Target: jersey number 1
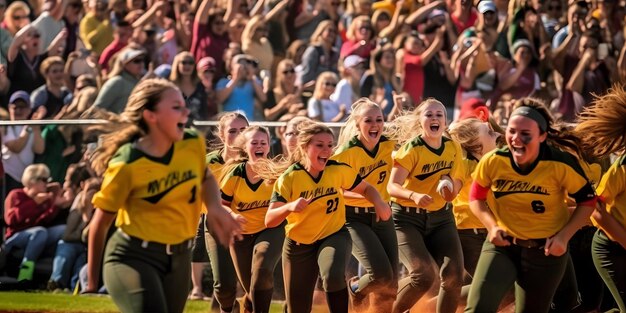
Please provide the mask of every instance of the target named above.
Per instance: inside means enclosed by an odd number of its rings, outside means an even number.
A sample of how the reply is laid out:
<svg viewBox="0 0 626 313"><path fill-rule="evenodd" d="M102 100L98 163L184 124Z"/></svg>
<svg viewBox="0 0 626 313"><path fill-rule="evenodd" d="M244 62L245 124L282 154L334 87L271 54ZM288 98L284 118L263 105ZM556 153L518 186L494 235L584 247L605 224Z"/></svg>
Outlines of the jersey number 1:
<svg viewBox="0 0 626 313"><path fill-rule="evenodd" d="M191 203L195 203L196 199L196 194L197 186L193 186L191 190L191 196L189 200L188 199L188 203L193 204Z"/></svg>

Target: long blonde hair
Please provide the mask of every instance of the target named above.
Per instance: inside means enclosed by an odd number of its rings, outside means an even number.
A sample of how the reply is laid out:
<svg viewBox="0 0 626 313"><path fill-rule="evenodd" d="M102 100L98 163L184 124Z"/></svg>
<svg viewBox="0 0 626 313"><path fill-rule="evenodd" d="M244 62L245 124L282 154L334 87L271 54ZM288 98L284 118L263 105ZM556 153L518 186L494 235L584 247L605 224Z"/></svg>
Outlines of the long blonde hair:
<svg viewBox="0 0 626 313"><path fill-rule="evenodd" d="M482 121L476 118L468 118L463 120L456 122L452 124L448 132L448 133L453 140L459 144L460 144L467 156L479 155L482 153L483 147L479 139L479 125L482 124Z"/></svg>
<svg viewBox="0 0 626 313"><path fill-rule="evenodd" d="M321 22L320 22L313 33L311 37L310 45L315 45L324 43L323 42L322 35L325 30L330 27L335 27L332 21L330 20L325 20Z"/></svg>
<svg viewBox="0 0 626 313"><path fill-rule="evenodd" d="M626 148L626 92L623 85L617 84L612 87L609 92L602 96L597 96L590 106L586 107L579 115L579 123L574 132L581 138L582 150L592 157L601 158L614 153L619 154L623 154Z"/></svg>
<svg viewBox="0 0 626 313"><path fill-rule="evenodd" d="M177 85L180 85L182 81L182 75L179 70L179 67L186 58L194 60L193 70L191 74L191 78L192 84L197 85L199 79L195 61L193 56L190 52L186 51L182 51L175 56L173 61L170 75L168 79Z"/></svg>
<svg viewBox="0 0 626 313"><path fill-rule="evenodd" d="M91 158L92 168L100 175L105 171L112 157L122 145L139 138L149 133L149 128L143 119L143 111L146 110L154 111L156 106L162 99L163 94L169 89L179 90L177 86L165 79L146 79L138 84L133 90L129 98L125 109L120 115L112 114L108 114L108 118L110 122L105 128L107 132L101 139L102 143L94 152Z"/></svg>
<svg viewBox="0 0 626 313"><path fill-rule="evenodd" d="M373 108L380 110L382 117L382 110L380 106L368 98L362 97L356 101L352 104L351 113L346 122L344 128L343 126L338 137L337 147L341 147L348 142L355 136L359 134L358 124L363 117L364 113ZM388 128L383 128L383 134L387 137L394 134L384 131Z"/></svg>
<svg viewBox="0 0 626 313"><path fill-rule="evenodd" d="M400 145L422 134L423 130L419 120L424 108L431 104L439 104L443 109L444 115L446 115L445 106L439 101L433 98L427 98L411 111L406 111L394 119L390 124L389 131L392 137L396 139Z"/></svg>
<svg viewBox="0 0 626 313"><path fill-rule="evenodd" d="M231 171L241 163L249 161L250 157L247 153L245 148L247 143L246 135L250 133L261 132L267 135L268 142L267 140L268 145L270 144L271 136L269 131L266 127L260 126L254 125L256 126L250 126L241 132L237 137L232 147L231 147L237 154L237 156L226 161L221 172L224 174L230 173ZM256 174L256 163L251 167Z"/></svg>
<svg viewBox="0 0 626 313"><path fill-rule="evenodd" d="M218 124L216 129L214 133L213 133L215 140L211 142L209 142L208 147L208 151L219 150L224 148L225 143L224 143L226 127L227 123L235 119L240 119L246 122L247 125L249 125L249 122L245 115L244 115L238 111L232 112L225 112L218 116Z"/></svg>
<svg viewBox="0 0 626 313"><path fill-rule="evenodd" d="M320 123L312 122L302 122L297 127L297 148L287 159L277 160L270 160L262 159L257 162L255 168L258 176L271 182L276 180L281 175L292 165L296 163L299 163L306 167L310 165L306 153L306 149L315 135L320 134L329 134L334 137L332 130L328 127Z"/></svg>

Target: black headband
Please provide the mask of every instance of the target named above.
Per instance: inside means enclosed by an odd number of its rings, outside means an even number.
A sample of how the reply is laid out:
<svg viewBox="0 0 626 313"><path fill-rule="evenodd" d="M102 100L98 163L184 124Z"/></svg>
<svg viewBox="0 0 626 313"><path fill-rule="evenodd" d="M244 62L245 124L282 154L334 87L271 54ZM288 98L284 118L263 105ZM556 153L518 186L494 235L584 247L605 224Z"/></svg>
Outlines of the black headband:
<svg viewBox="0 0 626 313"><path fill-rule="evenodd" d="M535 121L538 125L541 131L543 132L547 131L548 123L546 119L540 112L533 108L529 106L521 106L516 109L515 109L511 115L511 117L518 115L520 115L531 119Z"/></svg>

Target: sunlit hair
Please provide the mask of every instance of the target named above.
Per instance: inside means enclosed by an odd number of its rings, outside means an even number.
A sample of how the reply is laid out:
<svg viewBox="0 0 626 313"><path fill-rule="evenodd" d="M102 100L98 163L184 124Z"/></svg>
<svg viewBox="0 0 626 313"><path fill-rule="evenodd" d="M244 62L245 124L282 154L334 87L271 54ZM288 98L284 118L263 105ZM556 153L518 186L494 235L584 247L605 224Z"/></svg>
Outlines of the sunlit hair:
<svg viewBox="0 0 626 313"><path fill-rule="evenodd" d="M320 74L317 78L314 91L313 92L313 98L319 100L320 100L324 97L323 95L325 91L325 83L328 81L337 84L339 79L337 75L333 72L328 71Z"/></svg>
<svg viewBox="0 0 626 313"><path fill-rule="evenodd" d="M448 133L454 141L461 145L461 146L465 151L468 155L481 155L482 153L483 147L479 139L479 127L483 122L476 118L469 118L453 123L450 127Z"/></svg>
<svg viewBox="0 0 626 313"><path fill-rule="evenodd" d="M299 163L305 167L310 166L308 158L306 154L306 150L312 139L315 135L322 134L328 134L333 136L332 130L328 127L320 123L312 122L303 122L297 126L297 148L287 159L279 160L281 161L262 159L256 162L256 171L258 176L269 181L274 181L288 169L292 164Z"/></svg>
<svg viewBox="0 0 626 313"><path fill-rule="evenodd" d="M447 119L445 106L439 101L433 98L428 98L424 100L416 107L413 110L404 112L393 120L390 125L390 135L397 140L400 145L410 140L423 133L422 125L420 123L420 118L425 108L431 104L436 104L441 106L445 118Z"/></svg>
<svg viewBox="0 0 626 313"><path fill-rule="evenodd" d="M365 23L371 24L370 25L371 29L369 38L367 38L368 40L374 38L375 36L375 30L371 20L369 16L361 15L354 18L348 28L346 35L347 38L352 41L357 40L356 35L360 30L361 25Z"/></svg>
<svg viewBox="0 0 626 313"><path fill-rule="evenodd" d="M26 167L22 175L21 180L22 185L27 187L31 187L35 181L36 182L38 177L46 178L50 176L50 171L47 165L40 163L35 163L37 164L32 164Z"/></svg>
<svg viewBox="0 0 626 313"><path fill-rule="evenodd" d="M162 99L164 93L169 90L179 90L177 86L165 79L146 79L138 84L133 90L129 98L125 109L120 115L108 113L106 117L111 121L104 128L106 133L101 139L102 143L93 154L91 160L92 166L96 173L100 175L106 170L108 163L119 148L124 144L135 140L149 133L150 129L143 119L143 110L155 111L157 105Z"/></svg>
<svg viewBox="0 0 626 313"><path fill-rule="evenodd" d="M317 28L316 28L311 37L311 45L320 44L323 42L322 35L324 31L330 27L335 27L335 26L331 20L325 20L318 24Z"/></svg>
<svg viewBox="0 0 626 313"><path fill-rule="evenodd" d="M248 143L248 138L246 138L246 135L253 134L257 132L261 132L267 136L267 141L268 147L270 144L271 136L269 130L262 126L258 126L254 125L247 128L239 134L235 140L234 144L230 147L235 153L236 151L237 156L226 161L221 172L225 174L230 172L237 166L242 163L250 160L250 156L248 154L246 150L246 146ZM251 169L256 173L256 167L254 164Z"/></svg>
<svg viewBox="0 0 626 313"><path fill-rule="evenodd" d="M391 84L393 89L398 93L402 92L402 87L400 81L396 76L395 61L395 50L392 44L388 43L372 51L372 57L370 60L370 69L369 71L373 77L374 83L374 88L384 88L386 82L389 81ZM380 63L385 53L391 53L394 59L391 69L383 69ZM393 105L392 103L387 105Z"/></svg>
<svg viewBox="0 0 626 313"><path fill-rule="evenodd" d="M9 31L14 32L18 32L17 27L13 21L13 17L17 11L23 11L24 15L29 16L31 12L30 8L25 2L21 1L15 1L10 4L7 3L8 6L5 11L4 17L4 21L6 24ZM16 34L11 34L14 35Z"/></svg>
<svg viewBox="0 0 626 313"><path fill-rule="evenodd" d="M379 105L367 98L364 97L359 99L352 104L351 113L346 121L345 125L341 130L338 139L337 146L341 147L351 140L354 137L358 135L359 131L358 126L359 122L363 119L365 113L371 109L375 109L379 110L384 122L383 112ZM386 136L387 134L383 134Z"/></svg>
<svg viewBox="0 0 626 313"><path fill-rule="evenodd" d="M249 121L242 113L238 111L232 112L224 112L218 115L218 124L216 129L213 135L215 139L207 144L209 151L219 150L224 148L224 142L226 137L227 125L232 121L236 119L240 119L245 121L246 125L249 125Z"/></svg>
<svg viewBox="0 0 626 313"><path fill-rule="evenodd" d="M591 105L586 107L580 114L578 119L579 123L575 130L576 134L581 138L583 151L596 158L601 158L611 154L623 154L626 148L626 95L625 86L621 84L617 84L610 89L604 96L596 96Z"/></svg>
<svg viewBox="0 0 626 313"><path fill-rule="evenodd" d="M545 104L540 100L528 97L527 97L516 100L513 106L513 111L522 106L526 106L535 110L544 117L547 123L547 128L545 132L547 135L547 142L553 146L573 154L580 158L584 156L584 155L580 149L581 144L580 140L573 132L569 130L565 124L556 121Z"/></svg>
<svg viewBox="0 0 626 313"><path fill-rule="evenodd" d="M183 77L180 71L180 67L185 59L190 59L194 61L193 69L191 73L191 80L193 85L197 85L199 81L197 70L195 65L196 65L194 57L190 52L186 51L182 51L175 56L172 65L171 74L170 72L169 80L175 84L179 86L182 82Z"/></svg>

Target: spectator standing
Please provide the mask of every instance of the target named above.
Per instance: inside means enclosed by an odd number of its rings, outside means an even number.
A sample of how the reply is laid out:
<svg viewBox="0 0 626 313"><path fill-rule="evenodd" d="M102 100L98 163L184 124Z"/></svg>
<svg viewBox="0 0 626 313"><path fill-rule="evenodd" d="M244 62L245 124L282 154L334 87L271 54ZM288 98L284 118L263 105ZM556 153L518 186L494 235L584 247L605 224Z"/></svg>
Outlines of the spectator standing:
<svg viewBox="0 0 626 313"><path fill-rule="evenodd" d="M31 24L34 28L38 30L41 35L41 44L39 48L39 52L40 54L46 51L47 47L51 44L58 34L65 28L65 24L63 18L68 0L58 0L54 1L46 1L43 5L43 11Z"/></svg>
<svg viewBox="0 0 626 313"><path fill-rule="evenodd" d="M22 1L13 1L6 9L3 21L0 25L0 27L7 30L12 36L16 35L18 31L30 23L30 15L31 11L29 7Z"/></svg>
<svg viewBox="0 0 626 313"><path fill-rule="evenodd" d="M45 147L43 139L41 135L41 127L37 125L30 126L22 125L13 125L2 129L2 162L5 169L4 182L4 187L5 191L3 195L5 198L10 190L23 187L21 179L26 167L32 164L36 153L42 153ZM32 109L29 94L23 91L18 91L13 93L9 101L9 116L12 121L26 120L30 118L34 120L42 119L45 114L45 108L40 108L31 117Z"/></svg>
<svg viewBox="0 0 626 313"><path fill-rule="evenodd" d="M9 31L1 27L0 28L0 64L5 65L7 64L7 56L9 48L14 37L9 33ZM4 20L5 16L5 13L7 6L6 0L0 0L0 21Z"/></svg>
<svg viewBox="0 0 626 313"><path fill-rule="evenodd" d="M188 122L189 126L194 120L206 120L209 118L208 111L208 104L207 95L199 79L194 58L192 54L186 51L184 51L175 56L171 72L169 76L169 80L176 84L181 91L185 100L186 106L189 111L189 118Z"/></svg>
<svg viewBox="0 0 626 313"><path fill-rule="evenodd" d="M98 64L102 70L102 74L106 76L106 75L110 69L109 64L114 55L120 51L127 46L131 38L133 29L131 25L126 21L123 20L118 22L114 28L114 39L103 51L99 58Z"/></svg>
<svg viewBox="0 0 626 313"><path fill-rule="evenodd" d="M223 65L222 61L224 52L228 46L229 40L224 18L225 11L218 9L211 9L212 4L210 0L203 0L200 5L196 13L193 25L191 48L191 52L197 61L206 56L212 57L217 63L217 77L221 77L224 72L221 72Z"/></svg>
<svg viewBox="0 0 626 313"><path fill-rule="evenodd" d="M49 119L55 117L61 110L67 100L66 99L71 96L70 90L65 86L64 71L64 62L62 58L58 56L53 56L45 59L42 63L40 69L41 73L47 82L40 87L34 90L31 94L31 102L34 110L43 105L46 109L45 119Z"/></svg>
<svg viewBox="0 0 626 313"><path fill-rule="evenodd" d="M107 1L105 0L89 0L88 14L81 20L79 29L80 37L87 49L99 55L103 52L106 47L113 41L113 28L109 19Z"/></svg>
<svg viewBox="0 0 626 313"><path fill-rule="evenodd" d="M234 111L239 110L243 112L248 119L254 119L254 111L261 111L260 105L258 108L257 103L262 103L266 101L266 97L260 79L255 75L254 60L245 54L235 55L231 62L231 76L219 80L216 86L217 96L217 100L222 106L222 111ZM259 102L256 101L258 98Z"/></svg>
<svg viewBox="0 0 626 313"><path fill-rule="evenodd" d="M109 79L105 82L96 99L94 106L115 113L120 113L124 110L127 101L133 89L143 75L145 70L145 51L129 47L119 52L115 66L109 75Z"/></svg>
<svg viewBox="0 0 626 313"><path fill-rule="evenodd" d="M8 58L8 76L12 83L11 84L10 93L19 90L23 90L29 93L46 82L40 70L41 62L50 55L55 55L65 38L66 32L61 32L48 49L48 51L40 54L38 49L41 45L41 35L36 29L31 26L27 26L18 33L9 49Z"/></svg>

